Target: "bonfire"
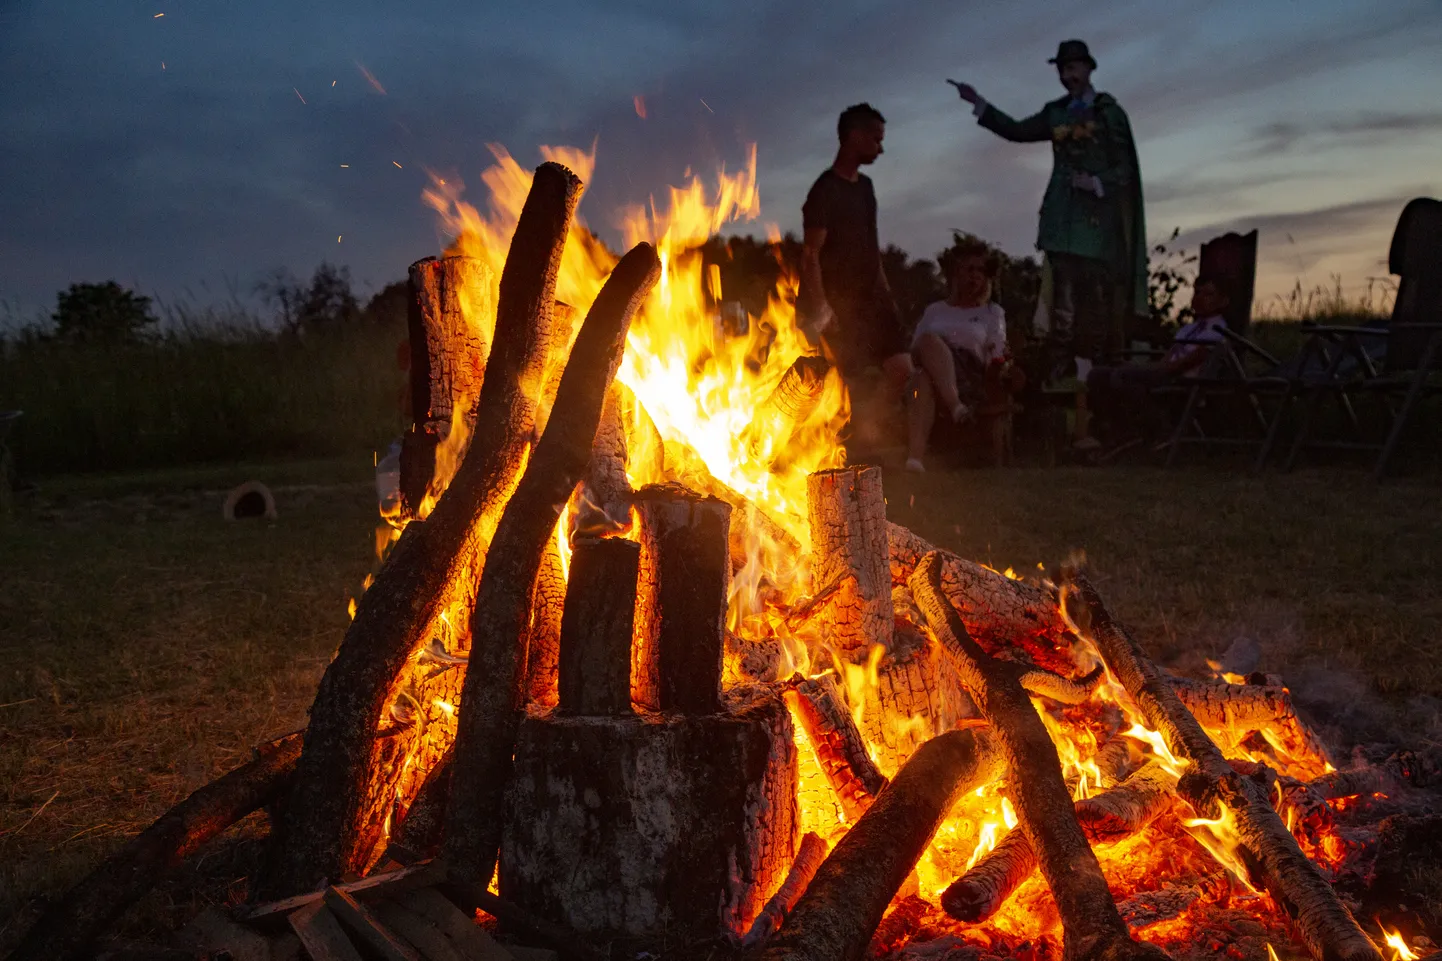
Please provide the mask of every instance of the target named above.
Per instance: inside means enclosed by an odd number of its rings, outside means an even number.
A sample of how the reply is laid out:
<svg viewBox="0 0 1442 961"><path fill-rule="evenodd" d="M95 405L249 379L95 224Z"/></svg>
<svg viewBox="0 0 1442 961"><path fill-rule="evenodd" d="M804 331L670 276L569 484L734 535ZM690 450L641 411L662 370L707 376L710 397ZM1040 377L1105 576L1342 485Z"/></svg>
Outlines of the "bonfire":
<svg viewBox="0 0 1442 961"><path fill-rule="evenodd" d="M441 180L427 196L456 240L445 254L410 267L412 427L403 439L398 496L387 501L377 539L379 566L319 687L306 729L262 747L256 760L187 799L40 919L15 959L75 957L170 864L254 809L269 805L273 826L264 868L223 924L206 927L212 951L243 935L313 959L537 957L527 944L570 958L1246 958L1382 959L1415 957L1403 938L1353 914L1338 885L1369 873L1382 813L1438 778L1437 758L1410 752L1343 770L1295 710L1281 678L1260 674L1182 680L1153 664L1076 564L1021 579L940 550L887 519L879 468L850 463L839 439L849 404L841 379L796 324L794 278L784 273L765 310L738 326L719 322L724 292L696 249L728 223L759 215L754 159L710 192L699 181L627 219L628 254L618 259L573 216L593 155L553 149L532 176L497 149L483 214Z"/></svg>

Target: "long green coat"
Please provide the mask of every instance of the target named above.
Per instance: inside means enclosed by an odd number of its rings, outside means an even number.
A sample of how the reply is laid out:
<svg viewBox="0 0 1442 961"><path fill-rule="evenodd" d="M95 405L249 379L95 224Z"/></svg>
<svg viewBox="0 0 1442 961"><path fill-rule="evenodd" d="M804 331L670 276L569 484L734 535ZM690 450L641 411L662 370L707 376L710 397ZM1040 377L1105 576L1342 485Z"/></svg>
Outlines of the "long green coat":
<svg viewBox="0 0 1442 961"><path fill-rule="evenodd" d="M1018 121L989 104L980 116L979 124L1013 142L1052 142L1054 164L1040 212L1037 248L1045 252L1068 253L1108 262L1118 287L1119 305L1130 303L1132 315L1149 316L1147 289L1147 246L1139 165L1127 115L1111 94L1097 93L1090 107L1078 112L1068 111L1069 95L1047 103L1038 113ZM1071 186L1073 171L1097 175L1103 187L1103 197Z"/></svg>

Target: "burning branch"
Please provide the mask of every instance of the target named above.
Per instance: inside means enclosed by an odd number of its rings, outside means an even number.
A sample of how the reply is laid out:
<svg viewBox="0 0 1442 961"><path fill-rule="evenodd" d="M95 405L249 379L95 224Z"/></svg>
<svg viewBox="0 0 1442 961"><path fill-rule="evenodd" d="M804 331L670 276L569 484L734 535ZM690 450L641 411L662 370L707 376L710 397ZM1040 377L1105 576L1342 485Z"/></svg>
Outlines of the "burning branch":
<svg viewBox="0 0 1442 961"><path fill-rule="evenodd" d="M1305 945L1319 961L1380 961L1381 956L1316 867L1302 851L1270 803L1269 792L1256 781L1236 771L1185 706L1173 686L1124 629L1114 621L1096 590L1082 575L1074 575L1066 599L1074 621L1089 631L1109 669L1135 702L1147 724L1162 735L1171 753L1192 763L1179 785L1180 794L1207 817L1219 807L1234 819L1243 860L1254 884L1263 885L1295 921Z"/></svg>
<svg viewBox="0 0 1442 961"><path fill-rule="evenodd" d="M539 562L559 516L587 464L606 392L614 375L632 317L659 276L659 260L652 246L640 243L620 261L599 293L579 333L560 384L551 420L500 520L479 586L471 620L472 650L462 693L443 852L458 877L485 883L493 873L501 835L502 796L510 778L517 726L524 707L526 623Z"/></svg>
<svg viewBox="0 0 1442 961"><path fill-rule="evenodd" d="M866 746L829 675L805 679L798 675L788 682L784 695L793 715L815 750L823 772L840 801L847 820L854 823L866 810L885 786L886 780L866 752Z"/></svg>
<svg viewBox="0 0 1442 961"><path fill-rule="evenodd" d="M943 557L934 551L920 561L910 579L911 592L946 654L952 659L983 716L995 726L1010 775L1011 798L1026 836L1037 853L1039 867L1053 894L1064 928L1064 952L1066 959L1116 958L1166 958L1164 953L1152 945L1134 942L1118 913L1096 857L1077 818L1065 784L1058 752L1021 683L1022 666L991 657L971 638L960 617L943 592Z"/></svg>
<svg viewBox="0 0 1442 961"><path fill-rule="evenodd" d="M476 434L451 486L424 524L409 525L358 607L355 618L319 686L293 788L271 842L268 860L252 896L272 898L308 891L366 865L365 826L394 796L386 786L400 774L380 762L375 729L402 685L411 656L435 634L445 613L458 625L470 622L472 572L483 564L491 526L519 481L535 420L536 391L544 373L549 336L549 319L564 241L580 192L581 182L565 167L550 162L539 167L518 223L500 284L496 333L478 403Z"/></svg>
<svg viewBox="0 0 1442 961"><path fill-rule="evenodd" d="M859 961L882 916L955 801L966 792L995 779L1002 772L1001 753L989 732L978 730L952 731L930 740L916 752L846 836L833 849L775 937L758 956L757 961Z"/></svg>

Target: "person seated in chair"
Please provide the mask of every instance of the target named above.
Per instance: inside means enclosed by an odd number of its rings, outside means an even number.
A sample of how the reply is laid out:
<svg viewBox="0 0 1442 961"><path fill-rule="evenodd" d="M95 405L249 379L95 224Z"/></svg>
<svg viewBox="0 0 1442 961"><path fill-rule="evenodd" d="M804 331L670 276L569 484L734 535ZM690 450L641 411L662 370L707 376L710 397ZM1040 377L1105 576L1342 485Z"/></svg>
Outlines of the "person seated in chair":
<svg viewBox="0 0 1442 961"><path fill-rule="evenodd" d="M961 424L972 418L991 394L999 393L1008 358L1004 309L991 300L992 283L997 269L996 257L985 243L967 240L954 249L946 270L950 296L927 306L912 337L911 352L917 366L908 391L908 456L905 466L908 471L923 472L926 447L939 408L954 423Z"/></svg>
<svg viewBox="0 0 1442 961"><path fill-rule="evenodd" d="M1223 287L1215 277L1201 275L1194 282L1192 309L1195 319L1178 330L1173 342L1160 361L1141 365L1093 367L1087 376L1087 404L1110 443L1105 445L1094 436L1084 437L1075 446L1080 451L1097 451L1106 446L1113 451L1143 442L1147 433L1155 427L1162 412L1153 397L1153 390L1198 376L1208 355L1208 345L1223 342L1226 323L1223 315L1229 305L1229 299Z"/></svg>

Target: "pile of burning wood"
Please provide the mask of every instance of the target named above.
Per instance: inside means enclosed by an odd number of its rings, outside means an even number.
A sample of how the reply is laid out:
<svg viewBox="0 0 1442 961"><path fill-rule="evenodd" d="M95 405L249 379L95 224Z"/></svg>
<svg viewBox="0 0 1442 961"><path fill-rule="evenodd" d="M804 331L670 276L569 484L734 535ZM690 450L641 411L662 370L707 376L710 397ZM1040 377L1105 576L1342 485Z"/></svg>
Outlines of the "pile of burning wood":
<svg viewBox="0 0 1442 961"><path fill-rule="evenodd" d="M878 468L835 465L806 473L804 516L785 517L733 483L617 376L632 324L663 273L657 250L643 242L615 263L579 325L556 291L581 182L554 162L536 170L494 291L484 262L458 255L412 267L413 430L404 439L396 538L320 685L307 726L183 802L51 909L12 956L15 960L76 957L170 865L254 809L268 807L273 825L266 861L233 925L314 959L527 957L472 933L473 917L570 958L746 956L761 959L1068 957L1258 956L1296 944L1324 961L1384 957L1333 884L1365 870L1378 830L1371 799L1421 789L1439 777L1436 757L1402 752L1387 762L1338 772L1274 676L1181 680L1154 666L1079 570L1061 570L1032 584L937 549L887 519ZM735 444L773 462L836 384L823 359L791 356Z"/></svg>

